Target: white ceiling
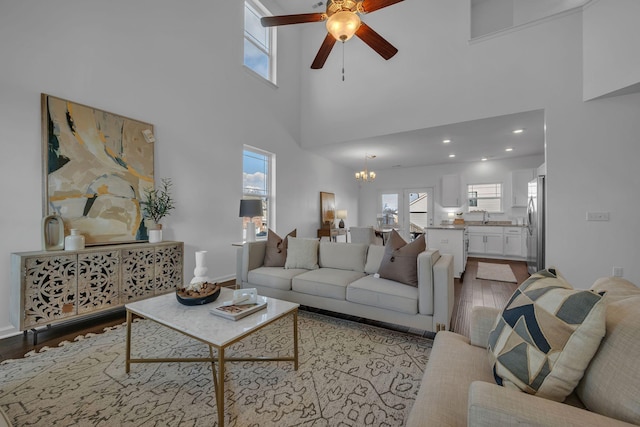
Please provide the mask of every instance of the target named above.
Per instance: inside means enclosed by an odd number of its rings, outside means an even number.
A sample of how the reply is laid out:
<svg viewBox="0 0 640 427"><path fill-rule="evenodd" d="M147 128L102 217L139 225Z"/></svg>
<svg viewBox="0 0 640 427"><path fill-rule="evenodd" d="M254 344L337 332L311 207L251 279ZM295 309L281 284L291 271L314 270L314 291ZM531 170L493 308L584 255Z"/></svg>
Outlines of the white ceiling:
<svg viewBox="0 0 640 427"><path fill-rule="evenodd" d="M351 168L361 169L365 154L378 156L368 162L371 169L386 169L394 167L409 167L462 162L478 162L484 157L493 160L544 154L544 110L532 111L446 125L339 143L310 149L318 154ZM526 129L522 134L513 134L514 129ZM504 151L509 147L514 149L510 152ZM447 138L451 143L442 143ZM450 158L449 154L455 154L455 158Z"/></svg>
<svg viewBox="0 0 640 427"><path fill-rule="evenodd" d="M369 168L376 170L386 169L394 167L410 167L463 162L478 162L483 156L492 160L544 154L544 111L538 110L464 122L373 137L313 147L307 149L340 164L356 170L362 169L365 154L377 156L374 160L369 160ZM262 0L268 8L270 5L276 14L292 14L324 11L326 2L321 6L313 7L320 0ZM380 67L385 66L372 55L372 66ZM514 135L512 130L524 127L525 133ZM324 25L321 23L306 23L299 26ZM393 33L393 28L386 28L386 33ZM450 139L452 143L444 144L443 139ZM506 147L512 147L514 151L506 152ZM449 154L455 154L455 158L450 158ZM376 108L373 103L370 108Z"/></svg>

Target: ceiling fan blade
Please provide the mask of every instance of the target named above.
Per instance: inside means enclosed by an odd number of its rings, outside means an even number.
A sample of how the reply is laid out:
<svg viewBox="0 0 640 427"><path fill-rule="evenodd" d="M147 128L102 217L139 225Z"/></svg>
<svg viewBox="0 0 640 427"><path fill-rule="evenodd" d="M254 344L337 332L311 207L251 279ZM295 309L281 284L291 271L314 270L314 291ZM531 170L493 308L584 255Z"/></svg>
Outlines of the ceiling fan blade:
<svg viewBox="0 0 640 427"><path fill-rule="evenodd" d="M367 14L372 12L403 1L404 0L364 0L362 4L363 9Z"/></svg>
<svg viewBox="0 0 640 427"><path fill-rule="evenodd" d="M306 14L299 14L289 15L273 16L261 17L261 23L263 27L286 25L322 21L326 19L326 14L320 13L310 13Z"/></svg>
<svg viewBox="0 0 640 427"><path fill-rule="evenodd" d="M387 60L394 56L399 51L397 49L381 36L363 22L355 34L359 38L386 60Z"/></svg>
<svg viewBox="0 0 640 427"><path fill-rule="evenodd" d="M311 69L321 69L326 61L333 47L336 42L336 40L332 35L328 33L321 46L311 66Z"/></svg>

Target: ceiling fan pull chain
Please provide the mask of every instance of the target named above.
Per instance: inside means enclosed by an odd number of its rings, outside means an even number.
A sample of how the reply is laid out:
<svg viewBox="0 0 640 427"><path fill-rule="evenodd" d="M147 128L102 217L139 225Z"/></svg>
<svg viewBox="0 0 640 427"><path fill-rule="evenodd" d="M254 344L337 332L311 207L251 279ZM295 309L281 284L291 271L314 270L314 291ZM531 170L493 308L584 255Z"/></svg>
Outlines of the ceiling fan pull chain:
<svg viewBox="0 0 640 427"><path fill-rule="evenodd" d="M345 79L345 75L344 70L345 72L344 63L344 57L345 57L344 53L345 49L344 44L345 44L343 40L342 45L342 80L344 83Z"/></svg>

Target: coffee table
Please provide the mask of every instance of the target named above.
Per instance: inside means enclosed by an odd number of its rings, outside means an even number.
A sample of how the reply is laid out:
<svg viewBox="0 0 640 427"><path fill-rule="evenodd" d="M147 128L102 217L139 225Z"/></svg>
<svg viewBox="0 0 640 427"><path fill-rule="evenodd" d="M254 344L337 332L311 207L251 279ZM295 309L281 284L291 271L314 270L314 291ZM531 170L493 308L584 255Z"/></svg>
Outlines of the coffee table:
<svg viewBox="0 0 640 427"><path fill-rule="evenodd" d="M226 362L249 361L293 361L295 370L298 370L298 333L297 326L298 304L267 297L267 307L237 321L226 319L212 314L208 311L233 297L232 289L223 288L217 300L213 303L196 306L186 306L179 303L174 293L167 294L126 304L127 331L126 338L126 372L129 373L131 363L197 362L211 363L218 415L218 426L224 426L224 379ZM133 314L140 316L182 333L204 343L209 346L209 357L199 358L131 358L131 330ZM279 319L289 315L293 318L293 356L272 358L266 357L244 358L232 358L224 356L226 348ZM215 367L217 361L218 368L217 373ZM217 354L213 356L215 347Z"/></svg>

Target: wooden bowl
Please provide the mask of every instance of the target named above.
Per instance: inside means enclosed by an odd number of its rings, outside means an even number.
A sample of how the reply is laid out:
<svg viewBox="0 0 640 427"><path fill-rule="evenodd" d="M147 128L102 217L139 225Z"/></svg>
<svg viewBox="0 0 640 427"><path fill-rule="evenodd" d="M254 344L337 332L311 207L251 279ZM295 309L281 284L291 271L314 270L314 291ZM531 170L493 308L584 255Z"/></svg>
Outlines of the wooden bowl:
<svg viewBox="0 0 640 427"><path fill-rule="evenodd" d="M216 300L220 293L221 289L219 285L207 282L204 289L200 292L187 291L186 288L181 288L176 291L176 297L179 302L184 305L190 306L207 304Z"/></svg>

